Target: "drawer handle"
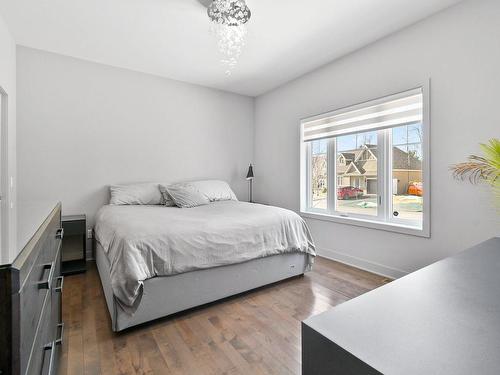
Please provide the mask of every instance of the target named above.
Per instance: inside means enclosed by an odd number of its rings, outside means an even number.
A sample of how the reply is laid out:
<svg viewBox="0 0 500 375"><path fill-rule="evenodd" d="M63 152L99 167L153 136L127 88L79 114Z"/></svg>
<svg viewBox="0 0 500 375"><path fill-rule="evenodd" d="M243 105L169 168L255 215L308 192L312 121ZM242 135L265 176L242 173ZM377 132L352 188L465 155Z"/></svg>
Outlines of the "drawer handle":
<svg viewBox="0 0 500 375"><path fill-rule="evenodd" d="M54 367L55 347L55 341L54 341L45 346L44 349L46 351L50 350L50 357L49 362L47 375L52 375L53 373Z"/></svg>
<svg viewBox="0 0 500 375"><path fill-rule="evenodd" d="M60 335L58 339L54 341L49 344L45 345L44 350L45 351L46 351L50 350L50 355L48 369L47 375L52 375L54 370L55 347L56 345L60 345L63 343L64 327L64 323L61 323L56 326L60 329Z"/></svg>
<svg viewBox="0 0 500 375"><path fill-rule="evenodd" d="M63 343L64 331L64 323L61 323L56 326L60 329L60 334L58 339L55 340L55 344L59 345Z"/></svg>
<svg viewBox="0 0 500 375"><path fill-rule="evenodd" d="M64 235L64 228L59 228L58 230L57 228L56 237L56 238L63 239Z"/></svg>
<svg viewBox="0 0 500 375"><path fill-rule="evenodd" d="M56 287L54 289L55 292L63 293L64 276L60 276L56 278Z"/></svg>
<svg viewBox="0 0 500 375"><path fill-rule="evenodd" d="M48 269L49 269L49 272L47 280L43 281L39 281L37 284L39 289L50 289L51 287L52 280L55 267L54 266L54 262L50 262L52 263L45 264L43 265L43 269L44 271Z"/></svg>

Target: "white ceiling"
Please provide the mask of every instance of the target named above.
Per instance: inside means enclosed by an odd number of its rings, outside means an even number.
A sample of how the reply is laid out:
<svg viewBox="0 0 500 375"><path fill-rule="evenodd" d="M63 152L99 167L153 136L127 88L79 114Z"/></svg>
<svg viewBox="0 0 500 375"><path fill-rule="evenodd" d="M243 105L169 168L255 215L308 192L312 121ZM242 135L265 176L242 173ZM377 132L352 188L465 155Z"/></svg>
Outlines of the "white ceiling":
<svg viewBox="0 0 500 375"><path fill-rule="evenodd" d="M253 96L263 93L324 64L456 3L461 0L246 0L252 12L246 44L238 65L231 76L226 76L220 63L214 35L209 32L209 23L205 8L196 0L0 0L0 11L18 44L111 65Z"/></svg>

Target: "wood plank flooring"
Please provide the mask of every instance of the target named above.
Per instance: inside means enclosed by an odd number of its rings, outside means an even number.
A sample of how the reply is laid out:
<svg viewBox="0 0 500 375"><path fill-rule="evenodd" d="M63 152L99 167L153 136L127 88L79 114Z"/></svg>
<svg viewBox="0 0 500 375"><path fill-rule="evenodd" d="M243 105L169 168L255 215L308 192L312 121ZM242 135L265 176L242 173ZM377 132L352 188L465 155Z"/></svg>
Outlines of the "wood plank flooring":
<svg viewBox="0 0 500 375"><path fill-rule="evenodd" d="M389 281L382 277L322 258L317 257L312 271L303 276L282 282L218 302L169 317L120 333L112 333L110 320L96 267L92 264L86 274L65 277L63 300L63 317L65 328L59 374L185 374L189 375L276 374L301 374L301 351L300 322L308 317L319 313L377 287Z"/></svg>

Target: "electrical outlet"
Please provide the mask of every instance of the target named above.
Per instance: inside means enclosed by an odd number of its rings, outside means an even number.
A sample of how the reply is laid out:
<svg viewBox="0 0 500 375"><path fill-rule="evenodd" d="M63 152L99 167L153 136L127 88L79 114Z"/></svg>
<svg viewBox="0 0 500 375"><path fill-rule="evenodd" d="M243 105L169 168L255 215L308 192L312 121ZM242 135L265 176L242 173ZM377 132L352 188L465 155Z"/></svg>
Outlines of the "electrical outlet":
<svg viewBox="0 0 500 375"><path fill-rule="evenodd" d="M93 234L92 229L87 229L87 237L88 239L92 239L93 238Z"/></svg>

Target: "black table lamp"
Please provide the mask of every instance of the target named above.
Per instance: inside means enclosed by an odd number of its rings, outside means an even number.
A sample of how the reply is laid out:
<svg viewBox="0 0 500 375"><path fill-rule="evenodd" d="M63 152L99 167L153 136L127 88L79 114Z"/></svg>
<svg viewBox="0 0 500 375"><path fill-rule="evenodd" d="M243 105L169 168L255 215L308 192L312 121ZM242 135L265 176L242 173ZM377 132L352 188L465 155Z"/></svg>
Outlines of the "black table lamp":
<svg viewBox="0 0 500 375"><path fill-rule="evenodd" d="M252 186L254 175L253 171L253 167L252 164L250 164L248 170L246 177L246 178L250 183L250 196L249 202L253 203L252 190Z"/></svg>

